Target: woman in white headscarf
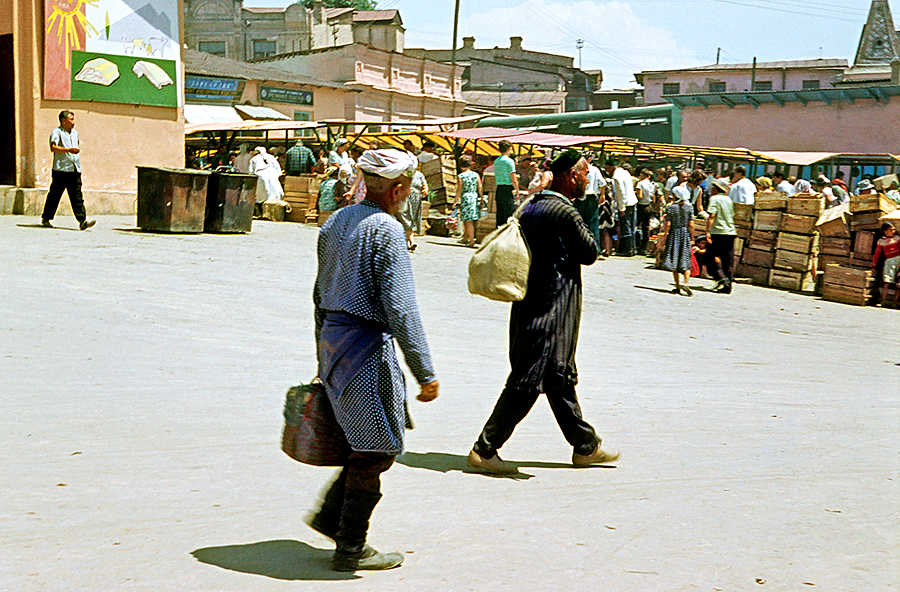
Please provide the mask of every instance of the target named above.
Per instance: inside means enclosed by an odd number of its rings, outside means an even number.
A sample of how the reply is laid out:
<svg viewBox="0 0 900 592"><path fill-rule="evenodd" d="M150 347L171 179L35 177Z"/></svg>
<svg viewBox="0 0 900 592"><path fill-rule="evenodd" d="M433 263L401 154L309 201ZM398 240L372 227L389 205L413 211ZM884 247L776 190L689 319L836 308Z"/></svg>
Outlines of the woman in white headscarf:
<svg viewBox="0 0 900 592"><path fill-rule="evenodd" d="M248 173L249 169L249 164L251 159L255 153L250 153L248 144L244 143L240 145L238 154L233 165L242 173Z"/></svg>
<svg viewBox="0 0 900 592"><path fill-rule="evenodd" d="M256 194L256 200L258 204L264 201L281 201L284 196L284 191L279 180L282 170L275 157L267 153L264 147L256 147L256 154L250 161L248 173L258 175L258 180Z"/></svg>

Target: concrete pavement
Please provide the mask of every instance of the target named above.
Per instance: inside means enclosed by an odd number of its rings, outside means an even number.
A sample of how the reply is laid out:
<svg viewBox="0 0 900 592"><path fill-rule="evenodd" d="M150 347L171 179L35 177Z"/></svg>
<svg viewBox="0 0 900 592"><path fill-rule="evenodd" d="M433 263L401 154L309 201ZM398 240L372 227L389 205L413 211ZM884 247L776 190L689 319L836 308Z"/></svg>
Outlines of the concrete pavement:
<svg viewBox="0 0 900 592"><path fill-rule="evenodd" d="M583 411L610 447L624 451L617 468L571 469L570 451L542 399L500 453L521 466L525 479L495 478L463 472L466 455L497 398L507 372L507 307L466 293L466 265L471 251L431 237L420 238L413 262L422 314L441 382L441 397L432 404L409 403L417 429L408 433L407 453L384 479L385 496L374 517L369 541L379 549L405 552L404 567L380 574L336 574L328 569L331 545L301 522L334 470L301 466L279 451L284 391L315 374L311 289L315 271L316 228L256 221L250 235L157 235L135 231L133 217L102 217L91 232L39 228L38 217L0 216L0 525L0 589L13 591L548 590L783 590L888 591L900 582L900 436L898 311L848 306L775 290L738 285L730 297L695 289L694 299L668 294L672 274L646 269L646 260L609 259L584 270L585 304L578 358ZM73 218L57 217L57 224L75 229Z"/></svg>

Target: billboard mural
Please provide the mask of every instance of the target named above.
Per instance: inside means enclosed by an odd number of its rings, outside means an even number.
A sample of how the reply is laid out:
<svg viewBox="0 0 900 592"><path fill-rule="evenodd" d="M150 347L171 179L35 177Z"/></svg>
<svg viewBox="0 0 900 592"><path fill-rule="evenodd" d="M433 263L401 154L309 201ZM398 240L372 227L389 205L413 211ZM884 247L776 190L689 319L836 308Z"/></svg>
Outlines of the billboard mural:
<svg viewBox="0 0 900 592"><path fill-rule="evenodd" d="M45 38L44 97L50 99L66 99L177 107L179 99L177 83L180 65L178 0L45 0Z"/></svg>

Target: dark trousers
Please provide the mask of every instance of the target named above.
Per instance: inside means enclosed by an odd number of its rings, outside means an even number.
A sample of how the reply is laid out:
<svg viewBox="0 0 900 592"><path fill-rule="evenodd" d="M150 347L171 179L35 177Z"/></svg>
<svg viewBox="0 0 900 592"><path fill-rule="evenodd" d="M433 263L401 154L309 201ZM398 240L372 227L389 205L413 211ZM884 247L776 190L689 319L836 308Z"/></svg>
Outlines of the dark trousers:
<svg viewBox="0 0 900 592"><path fill-rule="evenodd" d="M513 189L511 185L498 185L496 188L495 198L496 208L496 223L498 227L506 223L508 219L514 213L515 205L514 207Z"/></svg>
<svg viewBox="0 0 900 592"><path fill-rule="evenodd" d="M711 235L711 244L708 246L710 255L708 263L711 268L710 271L713 278L717 280L724 280L733 281L734 273L732 264L734 251L734 243L737 236L731 235L723 235L717 234ZM722 262L718 264L714 261L717 257Z"/></svg>
<svg viewBox="0 0 900 592"><path fill-rule="evenodd" d="M354 451L350 455L345 465L335 480L326 491L321 507L313 520L313 527L336 540L338 551L355 552L362 548L365 542L371 515L381 497L380 484L381 474L388 470L394 462L395 455L375 452L359 452Z"/></svg>
<svg viewBox="0 0 900 592"><path fill-rule="evenodd" d="M86 220L86 213L83 200L82 189L81 172L66 172L53 170L52 175L52 181L46 199L42 216L43 220L50 221L54 218L64 189L68 194L74 216L80 224Z"/></svg>
<svg viewBox="0 0 900 592"><path fill-rule="evenodd" d="M521 422L532 408L540 393L536 390L524 390L511 387L507 385L502 392L489 419L474 446L475 452L484 458L492 458L511 436L517 424ZM546 393L552 411L568 443L573 446L575 453L586 455L592 453L600 443L600 439L593 428L583 418L573 384Z"/></svg>
<svg viewBox="0 0 900 592"><path fill-rule="evenodd" d="M652 216L653 210L652 204L637 204L637 224L641 234L640 253L646 253L649 242L650 230L650 221Z"/></svg>
<svg viewBox="0 0 900 592"><path fill-rule="evenodd" d="M628 256L634 255L635 251L635 245L636 205L626 207L624 212L620 212L619 219L619 253Z"/></svg>
<svg viewBox="0 0 900 592"><path fill-rule="evenodd" d="M585 223L599 245L600 240L599 227L599 211L598 198L596 194L590 194L581 199L577 199L573 201L573 205L581 215Z"/></svg>

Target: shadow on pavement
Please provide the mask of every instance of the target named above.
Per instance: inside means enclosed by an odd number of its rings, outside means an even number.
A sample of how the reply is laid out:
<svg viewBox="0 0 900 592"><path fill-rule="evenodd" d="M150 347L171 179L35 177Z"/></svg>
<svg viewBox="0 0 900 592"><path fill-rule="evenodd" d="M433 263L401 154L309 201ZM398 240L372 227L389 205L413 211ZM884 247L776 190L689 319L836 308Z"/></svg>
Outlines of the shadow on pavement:
<svg viewBox="0 0 900 592"><path fill-rule="evenodd" d="M672 289L656 288L647 286L635 285L634 287L638 289L646 290L671 295L676 295L672 291Z"/></svg>
<svg viewBox="0 0 900 592"><path fill-rule="evenodd" d="M315 581L360 579L353 573L334 572L330 567L332 551L313 547L305 543L294 540L272 540L254 543L201 548L190 553L200 562L233 571L263 576L281 580L304 580Z"/></svg>
<svg viewBox="0 0 900 592"><path fill-rule="evenodd" d="M35 228L51 230L62 230L75 231L80 232L80 228L72 228L68 227L56 226L46 227L39 223L34 224L17 224L16 227L27 228Z"/></svg>
<svg viewBox="0 0 900 592"><path fill-rule="evenodd" d="M502 476L489 474L467 466L467 456L446 453L432 452L423 453L407 452L397 458L396 462L409 467L425 469L444 473L455 471L477 474L491 477L524 480L531 479L534 475L523 473ZM508 464L521 468L562 469L577 469L570 463L531 461L507 461ZM586 468L616 468L611 465L594 465Z"/></svg>

